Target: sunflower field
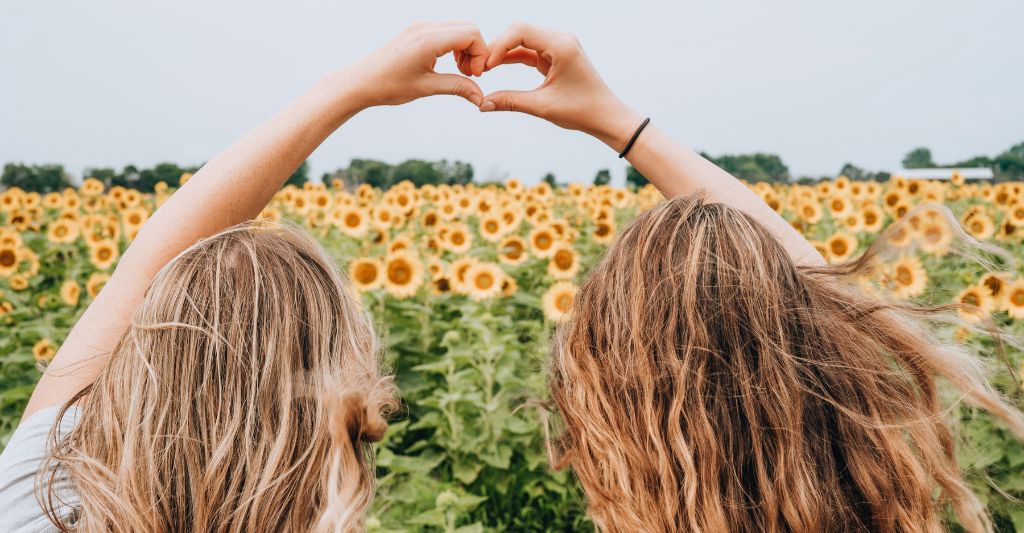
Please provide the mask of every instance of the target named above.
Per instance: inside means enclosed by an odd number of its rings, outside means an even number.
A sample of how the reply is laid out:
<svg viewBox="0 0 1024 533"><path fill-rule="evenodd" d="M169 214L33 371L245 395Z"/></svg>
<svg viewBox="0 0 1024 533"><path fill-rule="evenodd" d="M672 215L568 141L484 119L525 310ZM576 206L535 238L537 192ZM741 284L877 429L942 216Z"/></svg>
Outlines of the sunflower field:
<svg viewBox="0 0 1024 533"><path fill-rule="evenodd" d="M405 405L377 450L378 494L366 525L369 531L569 531L590 529L583 500L569 472L550 469L545 449L545 359L552 329L571 306L577 285L624 224L663 199L651 185L638 190L573 184L555 190L546 184L527 187L515 178L499 185L415 186L404 182L384 192L365 185L347 191L340 182L283 188L260 217L297 222L315 235L338 260L376 320ZM913 181L894 176L887 182L851 181L842 176L812 185L751 184L752 189L810 240L831 263L853 258L884 231L894 249L871 277L857 281L869 290L924 303L965 303L964 319L989 318L1009 335L1024 334L1024 274L1011 259L1024 253L1024 182L967 183L955 172L951 181ZM161 183L151 195L89 179L81 187L42 195L11 188L0 194L0 447L7 442L41 372L78 317L103 286L122 253L152 212L173 193L176 184ZM986 414L960 404L949 415L959 419L960 459L976 491L988 504L1000 531L1024 531L1024 445ZM1020 377L1023 354L1013 349L998 350L989 336L950 325L942 334L978 347L994 366L994 385L1023 407ZM961 252L966 236L1009 252L990 254L988 270ZM946 205L961 223L954 224L943 209L918 204Z"/></svg>

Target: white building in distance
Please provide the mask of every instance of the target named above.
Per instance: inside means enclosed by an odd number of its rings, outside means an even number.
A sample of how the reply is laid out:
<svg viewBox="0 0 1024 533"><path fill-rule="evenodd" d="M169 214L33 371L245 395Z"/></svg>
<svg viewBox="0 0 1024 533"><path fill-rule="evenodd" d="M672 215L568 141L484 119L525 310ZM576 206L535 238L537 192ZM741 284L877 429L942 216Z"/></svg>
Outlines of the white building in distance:
<svg viewBox="0 0 1024 533"><path fill-rule="evenodd" d="M965 180L990 180L994 177L992 169L987 167L980 168L926 168L902 169L894 174L910 179L933 180L949 180L953 178L954 173L959 173Z"/></svg>

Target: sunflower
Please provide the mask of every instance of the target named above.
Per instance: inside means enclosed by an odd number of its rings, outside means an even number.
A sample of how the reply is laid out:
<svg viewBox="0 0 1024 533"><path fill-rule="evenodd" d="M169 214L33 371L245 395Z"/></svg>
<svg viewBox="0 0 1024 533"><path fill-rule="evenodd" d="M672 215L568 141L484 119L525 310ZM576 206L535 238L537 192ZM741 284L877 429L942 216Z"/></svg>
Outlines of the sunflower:
<svg viewBox="0 0 1024 533"><path fill-rule="evenodd" d="M414 295L423 282L423 266L419 258L409 251L404 250L388 255L385 259L385 274L384 285L388 293L398 298L403 299Z"/></svg>
<svg viewBox="0 0 1024 533"><path fill-rule="evenodd" d="M492 298L499 295L502 289L502 279L506 276L497 264L489 262L477 262L466 270L465 277L467 290L470 298L476 301Z"/></svg>
<svg viewBox="0 0 1024 533"><path fill-rule="evenodd" d="M863 217L861 213L856 211L851 210L841 218L842 225L846 231L853 233L858 233L863 229L864 225Z"/></svg>
<svg viewBox="0 0 1024 533"><path fill-rule="evenodd" d="M15 273L19 269L21 258L19 252L18 247L12 243L0 244L0 276L7 277Z"/></svg>
<svg viewBox="0 0 1024 533"><path fill-rule="evenodd" d="M37 362L48 362L53 359L56 353L56 349L51 340L44 338L33 344L32 352Z"/></svg>
<svg viewBox="0 0 1024 533"><path fill-rule="evenodd" d="M543 310L546 318L552 321L559 321L569 313L571 312L573 302L578 288L573 283L566 281L561 281L552 285L544 294L542 298Z"/></svg>
<svg viewBox="0 0 1024 533"><path fill-rule="evenodd" d="M27 289L29 284L28 281L28 277L23 274L14 274L9 277L8 281L10 288L16 291L19 291Z"/></svg>
<svg viewBox="0 0 1024 533"><path fill-rule="evenodd" d="M856 237L848 233L842 232L837 232L827 239L825 246L828 251L828 257L831 262L842 262L852 257L857 248L858 243Z"/></svg>
<svg viewBox="0 0 1024 533"><path fill-rule="evenodd" d="M430 294L436 296L444 294L448 294L452 292L452 284L450 278L444 275L440 275L433 278L430 283Z"/></svg>
<svg viewBox="0 0 1024 533"><path fill-rule="evenodd" d="M81 292L81 288L76 281L68 279L60 286L60 296L64 303L70 306L75 306L78 304Z"/></svg>
<svg viewBox="0 0 1024 533"><path fill-rule="evenodd" d="M616 229L614 221L609 219L601 221L596 224L592 234L594 241L603 244L608 244L615 238Z"/></svg>
<svg viewBox="0 0 1024 533"><path fill-rule="evenodd" d="M452 223L442 228L442 244L447 250L457 254L462 254L468 252L472 245L472 238L468 226L462 223Z"/></svg>
<svg viewBox="0 0 1024 533"><path fill-rule="evenodd" d="M467 271L479 261L475 258L467 256L454 261L449 267L451 287L456 292L464 294L468 294L468 284Z"/></svg>
<svg viewBox="0 0 1024 533"><path fill-rule="evenodd" d="M102 270L108 269L118 260L118 251L116 243L111 240L103 240L91 246L91 253L90 258L92 263L98 268Z"/></svg>
<svg viewBox="0 0 1024 533"><path fill-rule="evenodd" d="M505 226L500 214L490 214L480 218L479 223L479 231L481 236L486 240L492 242L498 242L505 233Z"/></svg>
<svg viewBox="0 0 1024 533"><path fill-rule="evenodd" d="M987 214L979 213L969 219L965 225L967 232L977 239L982 240L990 239L995 233L995 223Z"/></svg>
<svg viewBox="0 0 1024 533"><path fill-rule="evenodd" d="M126 229L141 227L149 217L148 211L143 207L136 207L124 210L121 215L122 222Z"/></svg>
<svg viewBox="0 0 1024 533"><path fill-rule="evenodd" d="M409 234L405 233L394 238L388 245L388 253L397 252L403 250L411 250L414 245L412 237Z"/></svg>
<svg viewBox="0 0 1024 533"><path fill-rule="evenodd" d="M84 180L82 185L79 189L79 193L83 196L97 196L103 193L104 185L101 181L93 177L89 177Z"/></svg>
<svg viewBox="0 0 1024 533"><path fill-rule="evenodd" d="M91 298L95 299L106 283L109 279L109 274L98 272L93 272L87 281L86 286L86 291Z"/></svg>
<svg viewBox="0 0 1024 533"><path fill-rule="evenodd" d="M863 206L860 212L861 214L863 225L862 230L869 233L877 233L882 229L884 222L884 216L882 210L875 205L872 204Z"/></svg>
<svg viewBox="0 0 1024 533"><path fill-rule="evenodd" d="M986 288L978 286L971 286L966 288L956 297L955 302L969 307L957 310L961 315L969 319L977 319L981 316L987 315L993 311L994 301Z"/></svg>
<svg viewBox="0 0 1024 533"><path fill-rule="evenodd" d="M539 257L545 258L550 256L556 243L556 234L554 230L546 225L542 225L534 228L529 235L529 243L533 254Z"/></svg>
<svg viewBox="0 0 1024 533"><path fill-rule="evenodd" d="M332 222L343 233L350 236L358 238L365 236L369 225L369 218L360 208L352 206L339 207L332 211Z"/></svg>
<svg viewBox="0 0 1024 533"><path fill-rule="evenodd" d="M853 204L846 196L835 196L828 200L828 204L829 210L833 219L841 219L853 210Z"/></svg>
<svg viewBox="0 0 1024 533"><path fill-rule="evenodd" d="M886 278L893 295L898 298L906 299L921 295L927 286L928 278L927 273L919 258L915 256L906 256L893 263L890 268Z"/></svg>
<svg viewBox="0 0 1024 533"><path fill-rule="evenodd" d="M439 212L435 209L430 209L422 213L420 217L420 225L425 228L432 228L436 227L439 223L441 219Z"/></svg>
<svg viewBox="0 0 1024 533"><path fill-rule="evenodd" d="M1017 320L1024 319L1024 279L1017 279L1005 285L1003 290L1005 294L1003 302L1009 316Z"/></svg>
<svg viewBox="0 0 1024 533"><path fill-rule="evenodd" d="M359 292L363 292L373 290L381 287L383 283L383 279L384 265L380 260L372 258L361 257L351 261L348 268L348 272L353 285Z"/></svg>
<svg viewBox="0 0 1024 533"><path fill-rule="evenodd" d="M548 261L547 271L550 276L557 280L571 280L576 274L580 267L580 262L579 255L568 243L558 242L554 247Z"/></svg>
<svg viewBox="0 0 1024 533"><path fill-rule="evenodd" d="M800 218L810 224L816 224L822 219L822 206L816 201L806 201L798 204L796 211Z"/></svg>
<svg viewBox="0 0 1024 533"><path fill-rule="evenodd" d="M526 249L528 244L522 237L516 236L509 236L502 240L497 247L499 260L503 263L511 265L515 265L521 263L527 259Z"/></svg>
<svg viewBox="0 0 1024 533"><path fill-rule="evenodd" d="M501 284L501 292L503 296L511 296L515 294L518 290L518 286L517 281L512 277L507 275L503 277Z"/></svg>
<svg viewBox="0 0 1024 533"><path fill-rule="evenodd" d="M948 253L953 239L953 234L948 224L944 219L939 218L925 222L918 232L918 242L921 249L926 252L937 256L941 256Z"/></svg>

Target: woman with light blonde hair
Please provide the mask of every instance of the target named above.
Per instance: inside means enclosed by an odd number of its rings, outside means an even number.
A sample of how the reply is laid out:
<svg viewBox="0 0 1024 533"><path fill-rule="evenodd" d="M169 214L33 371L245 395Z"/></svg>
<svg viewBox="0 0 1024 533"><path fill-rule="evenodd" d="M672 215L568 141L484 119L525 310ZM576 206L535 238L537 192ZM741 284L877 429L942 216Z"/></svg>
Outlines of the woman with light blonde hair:
<svg viewBox="0 0 1024 533"><path fill-rule="evenodd" d="M257 216L288 177L324 139L360 110L373 106L401 104L433 94L455 94L479 105L483 93L468 77L434 72L435 59L454 50L468 71L481 74L487 48L474 24L453 21L416 24L377 52L351 66L331 72L290 105L207 163L145 223L101 292L79 320L38 383L19 426L0 458L0 529L7 531L163 532L168 531L346 531L359 528L373 492L373 471L366 444L381 438L387 426L382 417L394 404L393 385L379 367L377 341L373 328L333 261L310 237L290 226L245 222Z"/></svg>
<svg viewBox="0 0 1024 533"><path fill-rule="evenodd" d="M954 455L955 441L936 380L945 380L966 400L991 412L1019 437L1024 437L1024 417L989 386L985 365L963 347L938 341L924 324L952 307L925 309L872 297L848 283L875 268L885 237L854 262L828 267L814 247L740 181L670 138L621 102L602 81L575 37L519 23L490 43L486 69L513 62L534 66L545 81L533 91L500 91L486 96L481 111L521 111L594 136L625 157L670 199L642 214L620 234L577 293L570 318L558 327L550 365L550 395L563 426L551 449L555 465L572 468L587 498L589 514L600 530L614 532L736 532L943 531L948 510L971 532L992 530L991 521L962 478Z"/></svg>

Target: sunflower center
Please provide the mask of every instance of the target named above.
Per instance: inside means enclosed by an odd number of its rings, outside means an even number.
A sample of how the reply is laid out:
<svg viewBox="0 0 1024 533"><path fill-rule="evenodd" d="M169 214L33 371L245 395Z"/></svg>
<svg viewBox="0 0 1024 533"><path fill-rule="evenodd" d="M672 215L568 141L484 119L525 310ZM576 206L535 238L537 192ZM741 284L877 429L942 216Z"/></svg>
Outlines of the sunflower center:
<svg viewBox="0 0 1024 533"><path fill-rule="evenodd" d="M357 227L361 221L361 217L355 213L351 213L346 216L344 220L345 224L349 227Z"/></svg>
<svg viewBox="0 0 1024 533"><path fill-rule="evenodd" d="M97 256L98 258L105 261L111 257L112 253L109 249L105 248L102 248L98 251Z"/></svg>
<svg viewBox="0 0 1024 533"><path fill-rule="evenodd" d="M896 279L899 284L906 286L908 286L912 284L914 280L914 276L908 267L901 266L897 268L896 275Z"/></svg>
<svg viewBox="0 0 1024 533"><path fill-rule="evenodd" d="M980 303L980 299L976 294L972 293L968 293L962 298L962 303L973 306L977 307Z"/></svg>
<svg viewBox="0 0 1024 533"><path fill-rule="evenodd" d="M836 240L832 242L830 247L832 252L837 255L844 255L848 250L848 246L844 240Z"/></svg>
<svg viewBox="0 0 1024 533"><path fill-rule="evenodd" d="M573 254L566 250L559 250L554 257L554 262L558 268L563 270L567 270L572 267L573 261Z"/></svg>
<svg viewBox="0 0 1024 533"><path fill-rule="evenodd" d="M451 235L450 239L452 243L456 245L462 245L465 241L465 236L460 232L456 232Z"/></svg>
<svg viewBox="0 0 1024 533"><path fill-rule="evenodd" d="M1024 289L1018 289L1013 292L1010 296L1010 300L1014 306L1024 306Z"/></svg>
<svg viewBox="0 0 1024 533"><path fill-rule="evenodd" d="M403 285L409 283L411 279L412 272L410 266L402 262L393 262L388 269L388 277L394 284Z"/></svg>
<svg viewBox="0 0 1024 533"><path fill-rule="evenodd" d="M540 234L536 240L536 244L538 248L545 249L551 246L552 240L550 236L546 234Z"/></svg>
<svg viewBox="0 0 1024 533"><path fill-rule="evenodd" d="M496 221L489 221L485 223L485 228L489 233L493 233L497 231L498 229L498 225Z"/></svg>
<svg viewBox="0 0 1024 533"><path fill-rule="evenodd" d="M475 285L480 289L485 290L491 288L494 284L494 277L489 273L484 272L479 274L475 279Z"/></svg>
<svg viewBox="0 0 1024 533"><path fill-rule="evenodd" d="M361 263L356 269L356 277L361 283L366 284L372 283L377 277L377 267L369 263Z"/></svg>
<svg viewBox="0 0 1024 533"><path fill-rule="evenodd" d="M555 305L558 310L563 313L568 311L571 305L572 301L572 295L568 293L564 293L555 298Z"/></svg>
<svg viewBox="0 0 1024 533"><path fill-rule="evenodd" d="M5 250L0 250L0 266L8 267L12 266L16 263L17 259L16 254L12 251L8 249L3 249Z"/></svg>

